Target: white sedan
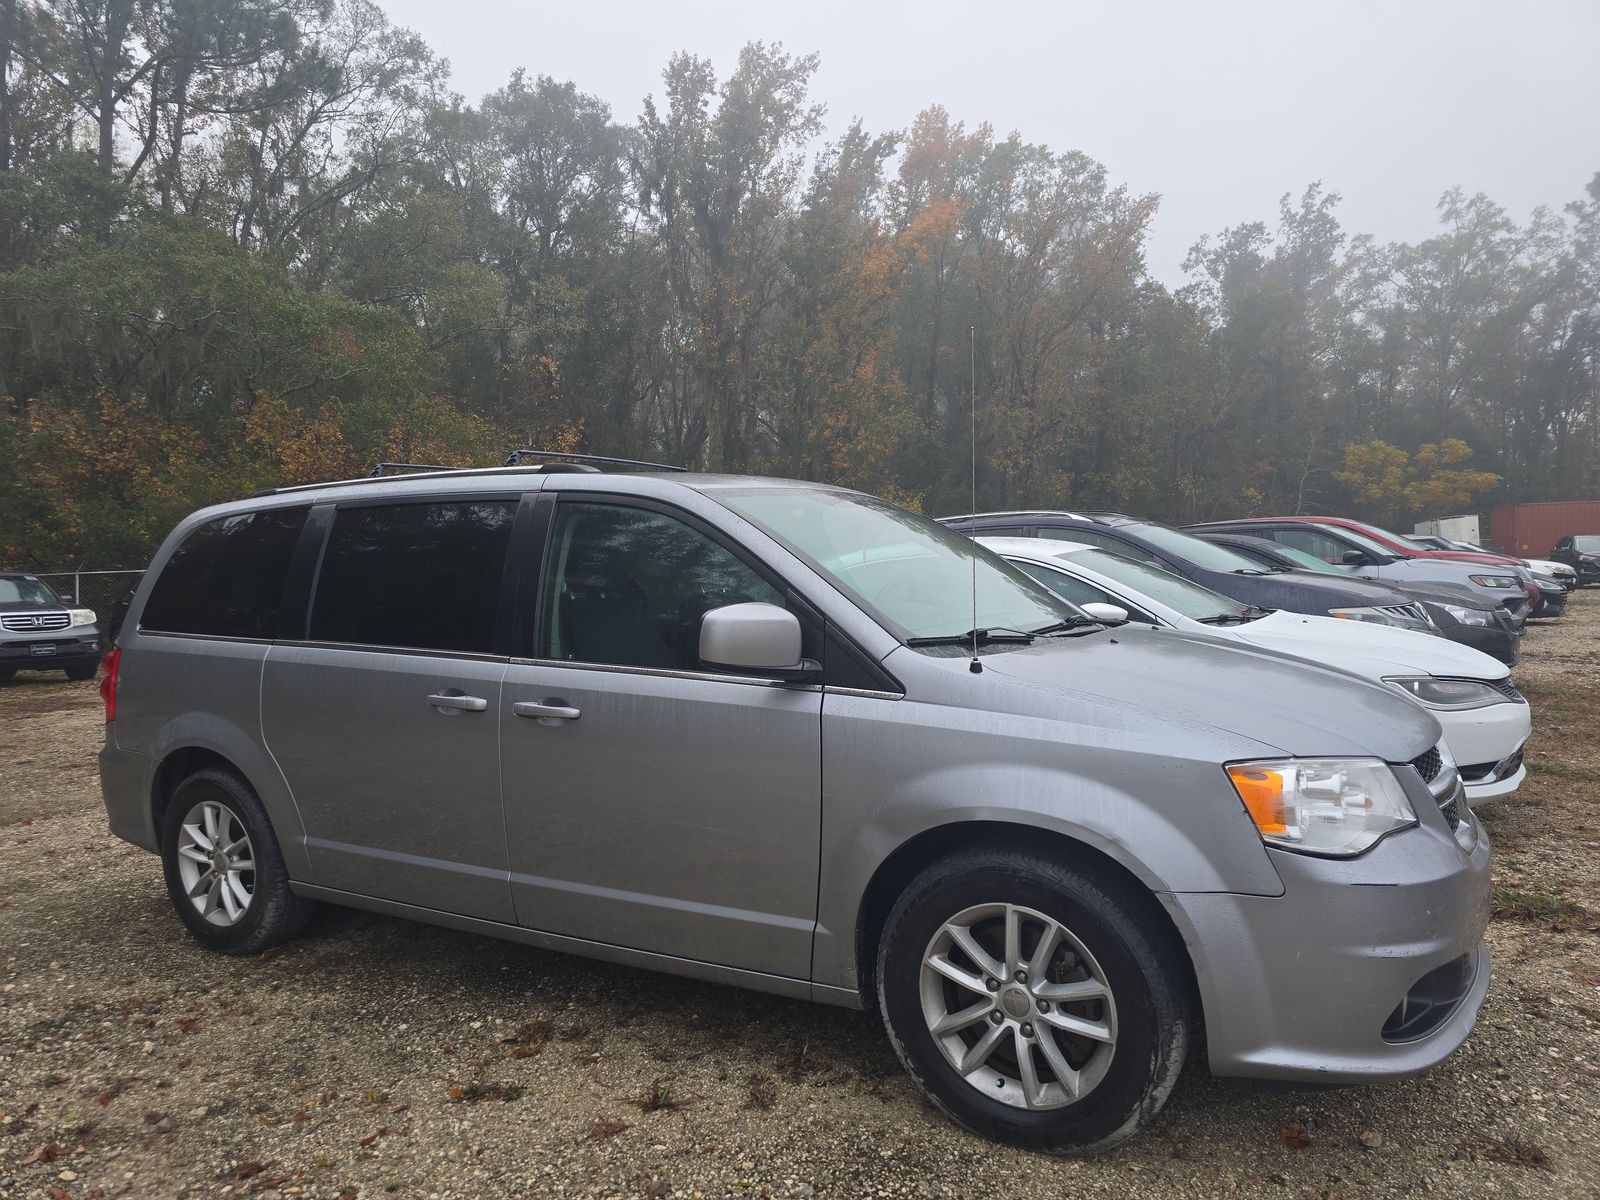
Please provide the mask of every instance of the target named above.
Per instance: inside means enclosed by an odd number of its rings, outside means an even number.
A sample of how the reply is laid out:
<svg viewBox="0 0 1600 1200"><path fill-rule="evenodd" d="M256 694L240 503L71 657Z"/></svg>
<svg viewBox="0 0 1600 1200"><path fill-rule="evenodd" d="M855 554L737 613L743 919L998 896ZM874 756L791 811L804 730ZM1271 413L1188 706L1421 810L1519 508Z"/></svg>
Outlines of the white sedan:
<svg viewBox="0 0 1600 1200"><path fill-rule="evenodd" d="M1250 607L1161 569L1088 545L1042 538L984 538L976 539L1071 602L1104 619L1121 619L1235 641L1340 669L1403 691L1432 713L1443 727L1446 745L1458 765L1469 802L1474 805L1512 795L1524 780L1523 747L1531 731L1530 708L1510 680L1508 667L1486 654L1440 637L1394 627Z"/></svg>

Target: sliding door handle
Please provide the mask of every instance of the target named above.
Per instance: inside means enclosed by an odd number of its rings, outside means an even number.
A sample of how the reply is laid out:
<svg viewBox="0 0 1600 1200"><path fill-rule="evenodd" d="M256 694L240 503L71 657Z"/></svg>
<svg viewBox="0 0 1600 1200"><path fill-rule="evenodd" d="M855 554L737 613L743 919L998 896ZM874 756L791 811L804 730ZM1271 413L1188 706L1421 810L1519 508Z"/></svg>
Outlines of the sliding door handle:
<svg viewBox="0 0 1600 1200"><path fill-rule="evenodd" d="M481 712L487 710L488 702L485 698L450 691L448 692L432 694L427 697L428 703L435 708L447 712Z"/></svg>
<svg viewBox="0 0 1600 1200"><path fill-rule="evenodd" d="M545 720L571 721L579 719L581 713L579 709L558 703L540 703L523 701L514 703L512 709L515 716Z"/></svg>

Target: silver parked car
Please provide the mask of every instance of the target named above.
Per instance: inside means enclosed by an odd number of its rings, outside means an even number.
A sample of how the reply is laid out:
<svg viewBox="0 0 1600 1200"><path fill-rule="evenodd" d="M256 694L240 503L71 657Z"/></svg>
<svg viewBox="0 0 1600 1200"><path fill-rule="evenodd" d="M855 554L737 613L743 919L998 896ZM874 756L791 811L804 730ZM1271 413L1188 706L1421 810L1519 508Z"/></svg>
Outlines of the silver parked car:
<svg viewBox="0 0 1600 1200"><path fill-rule="evenodd" d="M1488 851L1432 716L1403 696L1330 669L1169 632L1106 628L967 538L882 500L822 485L659 472L608 473L566 465L438 473L292 489L195 513L170 535L136 593L108 671L103 790L113 832L161 855L176 913L205 946L250 954L296 933L321 899L620 962L880 1012L903 1063L945 1113L977 1133L1044 1151L1111 1146L1154 1119L1202 1028L1210 1069L1221 1076L1346 1083L1405 1076L1434 1066L1468 1037L1487 987Z"/></svg>

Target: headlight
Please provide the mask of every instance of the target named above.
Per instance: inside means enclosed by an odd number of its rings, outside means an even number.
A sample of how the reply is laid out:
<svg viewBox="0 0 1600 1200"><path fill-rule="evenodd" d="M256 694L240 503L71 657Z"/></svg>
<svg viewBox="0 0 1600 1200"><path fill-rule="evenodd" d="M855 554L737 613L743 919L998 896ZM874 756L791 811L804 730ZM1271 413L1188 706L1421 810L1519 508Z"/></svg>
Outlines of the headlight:
<svg viewBox="0 0 1600 1200"><path fill-rule="evenodd" d="M1395 617L1376 608L1368 607L1329 609L1327 614L1335 618L1391 625L1402 624Z"/></svg>
<svg viewBox="0 0 1600 1200"><path fill-rule="evenodd" d="M1403 691L1427 707L1442 709L1469 709L1505 702L1512 702L1510 698L1488 683L1476 680L1443 678L1432 676L1386 678L1387 682Z"/></svg>
<svg viewBox="0 0 1600 1200"><path fill-rule="evenodd" d="M1481 587L1504 590L1517 588L1521 586L1517 577L1513 575L1473 575L1469 577L1471 581Z"/></svg>
<svg viewBox="0 0 1600 1200"><path fill-rule="evenodd" d="M1476 626L1490 626L1496 624L1495 613L1490 610L1471 608L1456 605L1444 604L1441 608L1459 623Z"/></svg>
<svg viewBox="0 0 1600 1200"><path fill-rule="evenodd" d="M74 626L95 624L97 618L96 613L90 608L71 609L71 621Z"/></svg>
<svg viewBox="0 0 1600 1200"><path fill-rule="evenodd" d="M1381 761L1361 759L1285 759L1235 764L1227 767L1230 781L1267 844L1304 853L1344 857L1360 854L1389 833L1416 824L1415 812L1389 767Z"/></svg>

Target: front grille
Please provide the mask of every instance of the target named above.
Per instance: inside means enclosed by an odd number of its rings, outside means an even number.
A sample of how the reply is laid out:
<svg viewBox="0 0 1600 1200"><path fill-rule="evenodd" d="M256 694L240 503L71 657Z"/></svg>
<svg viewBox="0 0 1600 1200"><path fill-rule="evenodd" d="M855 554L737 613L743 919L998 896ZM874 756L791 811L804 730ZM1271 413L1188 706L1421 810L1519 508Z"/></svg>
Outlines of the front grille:
<svg viewBox="0 0 1600 1200"><path fill-rule="evenodd" d="M62 611L38 614L32 613L12 613L0 615L0 629L13 633L27 633L59 630L68 627L71 622L70 613Z"/></svg>
<svg viewBox="0 0 1600 1200"><path fill-rule="evenodd" d="M1519 703L1526 703L1525 699L1509 677L1498 681L1484 681L1491 687L1511 701Z"/></svg>
<svg viewBox="0 0 1600 1200"><path fill-rule="evenodd" d="M1418 772L1424 782L1430 784L1438 775L1442 767L1442 757L1437 747L1433 747L1423 754L1412 760L1411 764Z"/></svg>

